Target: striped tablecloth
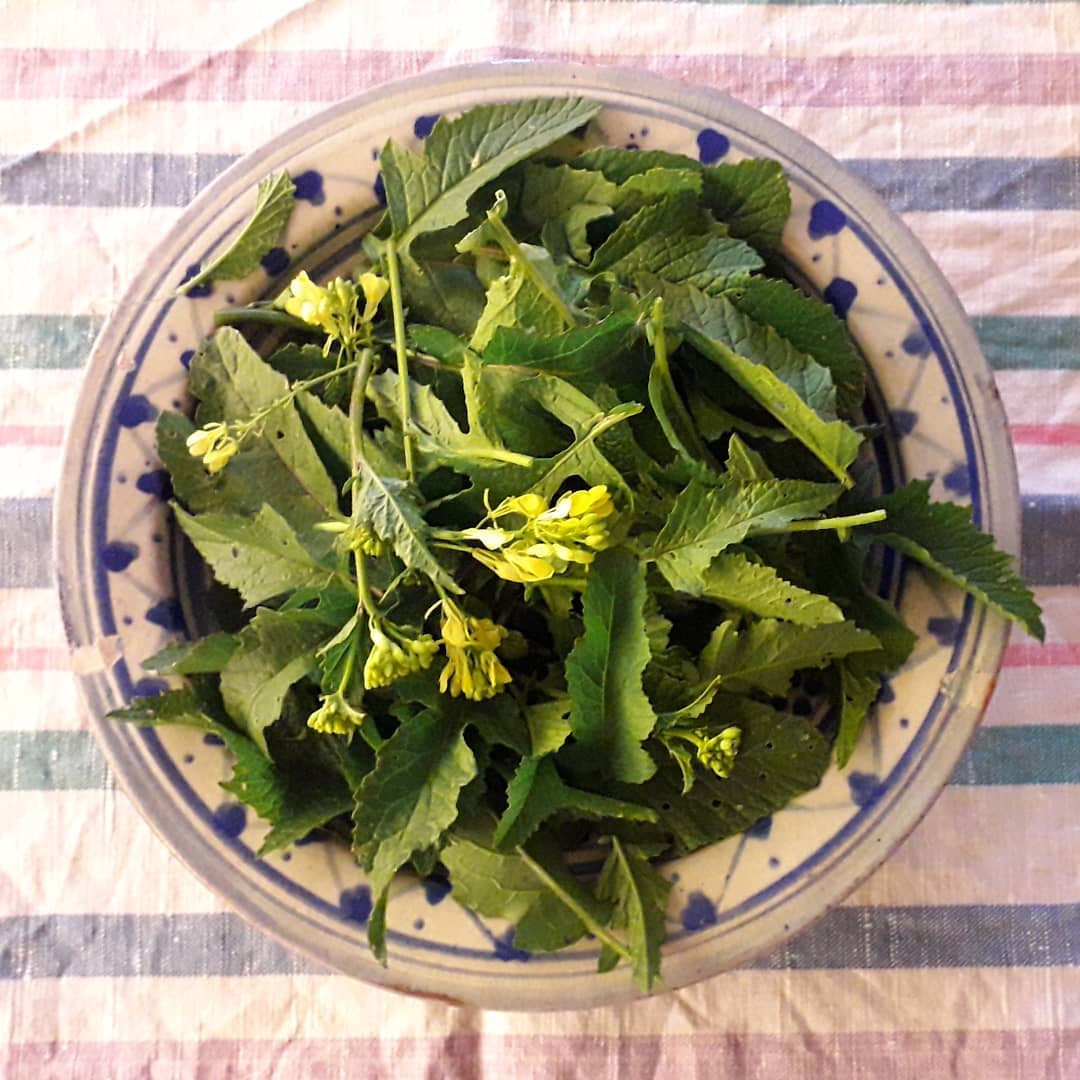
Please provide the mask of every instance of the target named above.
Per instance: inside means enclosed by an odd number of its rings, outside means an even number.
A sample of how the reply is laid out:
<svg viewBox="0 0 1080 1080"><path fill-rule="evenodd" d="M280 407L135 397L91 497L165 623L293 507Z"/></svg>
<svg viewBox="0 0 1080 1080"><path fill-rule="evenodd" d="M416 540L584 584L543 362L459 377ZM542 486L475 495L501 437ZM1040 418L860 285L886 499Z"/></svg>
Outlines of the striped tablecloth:
<svg viewBox="0 0 1080 1080"><path fill-rule="evenodd" d="M5 1077L522 1077L1005 1078L1080 1078L1080 361L1080 3L717 3L585 0L235 0L231 3L10 0L0 6L0 809L0 1069ZM70 679L49 561L50 504L64 431L94 332L149 250L199 188L236 157L329 102L390 78L460 61L511 56L565 57L629 65L728 91L796 128L848 163L906 217L961 294L995 370L1018 454L1024 511L1023 567L1047 612L1048 646L1012 643L986 724L931 815L894 857L810 935L756 967L626 1008L534 1016L479 1013L406 999L315 970L244 926L166 852L112 782L97 752Z"/></svg>

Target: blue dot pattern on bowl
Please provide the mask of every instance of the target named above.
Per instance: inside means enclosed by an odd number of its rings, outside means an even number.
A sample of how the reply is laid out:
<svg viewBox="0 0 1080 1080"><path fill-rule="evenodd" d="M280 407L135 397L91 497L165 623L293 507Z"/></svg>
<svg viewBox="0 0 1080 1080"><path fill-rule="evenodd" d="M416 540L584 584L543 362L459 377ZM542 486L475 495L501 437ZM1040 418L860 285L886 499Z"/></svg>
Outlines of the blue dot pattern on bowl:
<svg viewBox="0 0 1080 1080"><path fill-rule="evenodd" d="M727 136L711 128L701 130L697 137L698 157L703 164L710 165L715 163L727 155L730 149L730 141Z"/></svg>

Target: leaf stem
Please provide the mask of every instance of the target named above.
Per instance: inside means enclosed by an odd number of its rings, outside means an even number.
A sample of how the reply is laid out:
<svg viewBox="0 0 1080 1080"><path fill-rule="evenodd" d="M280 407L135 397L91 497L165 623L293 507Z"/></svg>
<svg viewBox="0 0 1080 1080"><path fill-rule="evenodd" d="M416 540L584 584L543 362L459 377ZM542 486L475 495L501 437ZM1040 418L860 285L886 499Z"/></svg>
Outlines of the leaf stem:
<svg viewBox="0 0 1080 1080"><path fill-rule="evenodd" d="M554 879L542 865L529 855L525 848L518 846L517 852L534 875L568 908L576 915L596 939L614 951L625 960L632 962L632 957L628 948L599 924L581 904Z"/></svg>
<svg viewBox="0 0 1080 1080"><path fill-rule="evenodd" d="M884 509L876 510L854 515L796 521L779 528L767 530L755 530L755 535L763 535L780 533L822 531L831 530L840 530L875 523L885 520L887 515Z"/></svg>
<svg viewBox="0 0 1080 1080"><path fill-rule="evenodd" d="M360 474L364 467L362 418L367 386L370 377L374 356L374 350L366 347L361 354L350 397L349 428L351 466L354 482L351 489L352 511L352 524L358 524L359 506L357 495ZM353 553L358 601L358 614L365 610L370 618L377 618L375 601L372 596L366 573L365 556L360 550L354 548Z"/></svg>
<svg viewBox="0 0 1080 1080"><path fill-rule="evenodd" d="M402 293L396 241L391 237L386 243L385 250L393 313L394 343L399 379L399 403L402 420L402 433L406 474L410 483L415 482L413 436L411 430L411 407L409 387L409 373Z"/></svg>

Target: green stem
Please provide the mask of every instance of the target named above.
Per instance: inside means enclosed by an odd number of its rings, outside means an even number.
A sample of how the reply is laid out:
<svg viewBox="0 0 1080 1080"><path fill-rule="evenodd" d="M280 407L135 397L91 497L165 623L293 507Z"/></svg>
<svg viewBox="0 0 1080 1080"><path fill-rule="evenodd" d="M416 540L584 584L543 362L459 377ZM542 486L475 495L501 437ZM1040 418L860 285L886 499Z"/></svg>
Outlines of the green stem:
<svg viewBox="0 0 1080 1080"><path fill-rule="evenodd" d="M304 333L310 336L317 336L322 334L321 330L291 315L283 310L271 307L248 307L246 308L224 308L215 312L213 318L215 326L240 326L251 324L278 326L282 328Z"/></svg>
<svg viewBox="0 0 1080 1080"><path fill-rule="evenodd" d="M583 906L552 877L545 868L529 855L523 847L518 847L517 852L535 876L567 907L578 917L592 935L599 941L610 948L627 961L633 961L629 949L596 921Z"/></svg>
<svg viewBox="0 0 1080 1080"><path fill-rule="evenodd" d="M357 361L352 361L320 375L295 383L286 394L260 409L243 421L237 422L234 431L234 436L239 442L259 426L271 413L292 401L300 392L307 391L312 387L328 381L357 366Z"/></svg>
<svg viewBox="0 0 1080 1080"><path fill-rule="evenodd" d="M354 481L351 488L352 510L352 523L358 524L360 505L357 498L359 476L365 465L363 449L363 409L374 357L374 350L366 347L361 354L350 397L349 428L351 467ZM371 619L377 618L376 607L367 578L364 553L354 548L353 552L358 600L358 614L365 610Z"/></svg>
<svg viewBox="0 0 1080 1080"><path fill-rule="evenodd" d="M885 520L887 515L884 508L855 515L798 521L792 522L785 526L774 529L764 530L755 530L755 535L763 535L776 533L805 532L833 530L838 530L870 524Z"/></svg>
<svg viewBox="0 0 1080 1080"><path fill-rule="evenodd" d="M404 313L396 241L392 238L386 242L385 250L392 305L394 333L394 342L399 380L399 405L401 413L405 469L409 482L414 483L414 468L413 438L411 430L411 411L408 358L406 343Z"/></svg>
<svg viewBox="0 0 1080 1080"><path fill-rule="evenodd" d="M487 217L499 243L511 261L511 266L515 260L521 265L524 273L540 293L557 312L568 329L574 328L578 323L569 308L538 271L504 223L501 216L495 208L487 211Z"/></svg>

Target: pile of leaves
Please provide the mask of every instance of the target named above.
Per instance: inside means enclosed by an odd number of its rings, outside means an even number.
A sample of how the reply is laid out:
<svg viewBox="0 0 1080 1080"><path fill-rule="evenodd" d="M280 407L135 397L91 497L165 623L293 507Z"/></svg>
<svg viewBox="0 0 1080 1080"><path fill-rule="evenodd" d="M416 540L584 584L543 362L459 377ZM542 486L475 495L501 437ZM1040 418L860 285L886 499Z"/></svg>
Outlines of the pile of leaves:
<svg viewBox="0 0 1080 1080"><path fill-rule="evenodd" d="M319 285L300 273L276 300L224 311L190 366L196 416L162 415L157 446L173 480L175 520L212 571L219 633L168 647L145 666L186 680L182 688L135 701L114 716L141 724L182 724L220 736L236 759L225 788L270 823L262 855L323 829L351 845L373 888L370 945L385 957L388 895L399 871L447 875L456 900L479 914L512 920L521 950L559 950L590 934L600 943L602 971L626 959L643 990L657 979L669 886L655 862L737 834L818 783L833 754L845 764L882 681L907 658L915 638L872 589L875 547L887 544L1042 636L1033 596L963 508L931 502L926 481L878 497L859 413L865 390L864 363L832 309L771 272L791 201L781 166L766 159L708 166L672 153L587 147L596 103L554 98L478 108L435 125L421 156L390 142L380 156L387 205L353 276ZM275 241L290 213L292 182L282 173L261 184L257 213L231 250L192 281L246 275ZM787 706L793 682L811 672L833 704L824 723ZM590 847L603 853L603 869L593 881L570 872L566 853Z"/></svg>

